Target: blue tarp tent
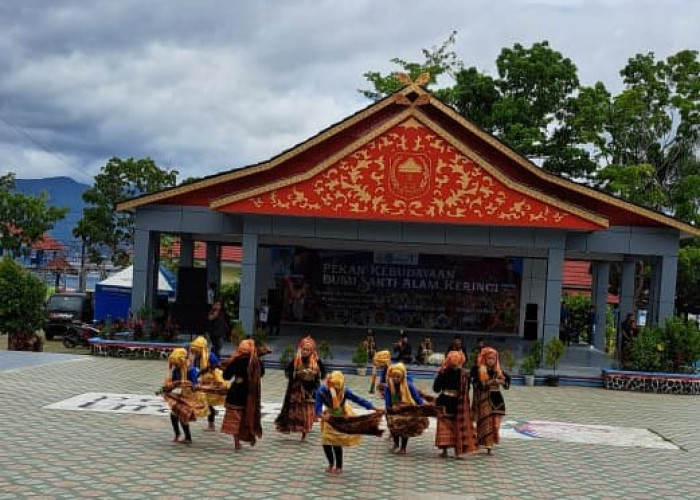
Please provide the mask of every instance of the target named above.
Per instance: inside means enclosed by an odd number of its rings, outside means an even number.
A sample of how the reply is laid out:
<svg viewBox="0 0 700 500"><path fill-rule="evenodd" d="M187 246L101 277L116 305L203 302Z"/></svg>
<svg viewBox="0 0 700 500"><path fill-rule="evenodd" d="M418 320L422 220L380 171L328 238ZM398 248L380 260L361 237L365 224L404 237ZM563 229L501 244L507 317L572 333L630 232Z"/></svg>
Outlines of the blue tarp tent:
<svg viewBox="0 0 700 500"><path fill-rule="evenodd" d="M121 319L126 321L129 317L129 311L131 304L131 294L133 282L133 265L128 267L99 282L95 286L95 293L94 297L95 307L94 318L96 322L105 321L108 317L112 320ZM176 291L176 278L168 269L161 265L158 280L158 298L162 300L174 300Z"/></svg>

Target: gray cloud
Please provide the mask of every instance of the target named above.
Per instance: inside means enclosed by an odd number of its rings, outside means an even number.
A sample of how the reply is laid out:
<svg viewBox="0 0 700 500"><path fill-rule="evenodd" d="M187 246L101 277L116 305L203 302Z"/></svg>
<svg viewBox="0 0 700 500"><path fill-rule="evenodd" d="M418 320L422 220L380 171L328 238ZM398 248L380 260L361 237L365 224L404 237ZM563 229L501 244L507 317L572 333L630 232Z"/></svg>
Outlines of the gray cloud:
<svg viewBox="0 0 700 500"><path fill-rule="evenodd" d="M292 0L196 1L24 1L1 3L0 9L0 173L12 171L25 178L67 175L88 183L110 156L153 157L160 166L180 169L181 177L206 175L268 159L368 104L355 90L367 87L361 74L370 69L386 72L395 69L388 60L394 57L420 61L422 49L440 44L454 28L458 33L455 50L465 63L493 73L495 59L502 48L518 42L526 46L545 39L577 65L584 84L601 80L613 90L620 90L619 71L634 53L652 51L660 58L685 48L697 49L700 39L693 21L700 17L700 3L693 0L639 0L579 1L533 0L471 1L455 0L406 2L398 0L311 1Z"/></svg>

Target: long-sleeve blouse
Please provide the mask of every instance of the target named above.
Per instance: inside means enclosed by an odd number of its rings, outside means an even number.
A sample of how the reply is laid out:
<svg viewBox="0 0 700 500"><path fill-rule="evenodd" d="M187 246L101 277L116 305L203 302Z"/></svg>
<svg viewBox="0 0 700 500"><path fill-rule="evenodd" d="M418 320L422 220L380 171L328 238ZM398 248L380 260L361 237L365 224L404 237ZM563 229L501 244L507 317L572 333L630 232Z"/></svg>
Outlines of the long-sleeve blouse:
<svg viewBox="0 0 700 500"><path fill-rule="evenodd" d="M438 406L444 406L446 414L451 415L456 414L458 403L458 399L462 396L461 391L461 378L463 374L463 369L459 368L452 368L439 372L434 381L433 387L433 391L439 394L435 404ZM468 374L464 373L465 377Z"/></svg>
<svg viewBox="0 0 700 500"><path fill-rule="evenodd" d="M194 366L189 366L187 372L187 380L192 383L193 386L196 386L199 372ZM174 382L179 382L180 378L181 370L178 368L174 368L171 373L171 380Z"/></svg>
<svg viewBox="0 0 700 500"><path fill-rule="evenodd" d="M410 378L407 378L408 387L412 397L416 404L420 405L424 404L424 401L420 395L413 382ZM395 383L391 380L387 383L387 387L384 391L384 396L385 404L386 408L390 408L393 404L392 398L392 392L389 386ZM400 392L398 387L396 387L396 390L393 394L397 394L400 398Z"/></svg>
<svg viewBox="0 0 700 500"><path fill-rule="evenodd" d="M321 416L324 404L329 409L333 407L332 402L332 397L329 389L325 386L321 386L316 390L315 407L315 413ZM347 386L344 390L344 396L342 401L340 401L340 407L343 408L347 400L351 401L367 409L372 409L374 405L369 401L353 393Z"/></svg>
<svg viewBox="0 0 700 500"><path fill-rule="evenodd" d="M317 388L320 384L320 380L324 379L326 375L326 371L325 366L321 360L317 360L318 372L314 373L309 370L303 364L300 370L297 370L297 378L300 382L305 392L313 397ZM289 380L291 385L294 380L295 370L294 361L291 361L287 366L285 370L285 375Z"/></svg>
<svg viewBox="0 0 700 500"><path fill-rule="evenodd" d="M235 359L226 367L223 376L224 380L231 380L231 384L226 397L226 404L239 407L245 407L249 386L248 368L250 357L240 357ZM260 377L264 376L265 370L264 364L260 361Z"/></svg>

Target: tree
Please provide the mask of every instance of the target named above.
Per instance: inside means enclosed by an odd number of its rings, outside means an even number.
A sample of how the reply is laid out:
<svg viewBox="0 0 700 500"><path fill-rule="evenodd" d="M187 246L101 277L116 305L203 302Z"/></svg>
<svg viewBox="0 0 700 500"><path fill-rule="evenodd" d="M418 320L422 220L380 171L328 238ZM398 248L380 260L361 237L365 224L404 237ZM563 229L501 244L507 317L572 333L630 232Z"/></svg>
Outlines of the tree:
<svg viewBox="0 0 700 500"><path fill-rule="evenodd" d="M65 217L69 209L48 205L48 196L44 192L39 196L30 196L15 192L15 174L10 173L0 177L0 247L12 255L18 255L24 246L30 246L40 240L47 230L52 229L57 221Z"/></svg>
<svg viewBox="0 0 700 500"><path fill-rule="evenodd" d="M551 126L557 126L556 117L562 113L568 98L579 86L576 67L572 61L550 47L548 41L543 41L526 48L516 43L512 49L503 48L496 61L499 77L496 82L501 98L493 104L493 118L495 126L495 135L525 156L546 160L549 156L556 155L560 143L552 140Z"/></svg>
<svg viewBox="0 0 700 500"><path fill-rule="evenodd" d="M456 31L454 31L440 46L421 50L425 60L421 63L409 62L399 58L394 58L390 61L399 66L412 80L416 80L418 76L424 73L430 73L430 79L426 87L436 85L438 77L444 74L453 77L456 72L462 69L462 64L455 52L448 49L455 43ZM358 90L362 95L374 101L380 100L396 92L405 86L397 77L398 72L393 72L387 75L383 75L376 71L368 71L362 75L373 85L373 90ZM449 102L449 90L439 90L435 91L439 97Z"/></svg>
<svg viewBox="0 0 700 500"><path fill-rule="evenodd" d="M123 160L113 156L95 177L95 184L83 193L83 200L87 203L82 216L73 232L74 236L81 239L87 248L89 261L100 265L106 259L119 266L129 264L128 250L133 245L134 231L134 222L132 213L117 212L115 207L118 203L131 198L174 186L178 172L160 169L151 158L137 159L130 158Z"/></svg>
<svg viewBox="0 0 700 500"><path fill-rule="evenodd" d="M519 44L503 49L497 59L498 79L481 72L475 67L464 68L464 64L449 47L454 44L456 31L442 45L431 50L423 49L424 61L420 63L410 62L397 58L390 60L396 64L414 80L422 73L427 72L432 76L426 87L435 86L438 76L447 75L452 79L454 85L432 90L436 96L453 107L456 111L488 132L498 137L526 156L546 162L550 157L559 169L567 170L572 163L557 160L561 158L571 159L581 151L568 151L564 133L557 134L558 119L565 114L566 106L579 84L576 67L572 61L550 47L547 41L536 43L527 48ZM401 89L403 85L396 76L396 72L385 75L375 71L369 71L363 75L373 86L375 90L360 90L362 94L371 99L378 100Z"/></svg>
<svg viewBox="0 0 700 500"><path fill-rule="evenodd" d="M579 141L577 147L591 151L591 159L597 168L590 178L600 188L626 200L676 217L690 224L700 224L700 162L696 151L700 143L700 63L697 51L684 50L661 61L656 61L653 53L635 55L621 71L625 87L617 96L611 96L600 82L592 87L582 88L578 96L570 100L568 114L562 117L564 128L573 140Z"/></svg>
<svg viewBox="0 0 700 500"><path fill-rule="evenodd" d="M6 255L0 261L0 315L0 332L8 333L8 350L28 350L41 351L43 347L43 341L34 333L42 327L45 318L44 303L46 289L41 280L23 268Z"/></svg>

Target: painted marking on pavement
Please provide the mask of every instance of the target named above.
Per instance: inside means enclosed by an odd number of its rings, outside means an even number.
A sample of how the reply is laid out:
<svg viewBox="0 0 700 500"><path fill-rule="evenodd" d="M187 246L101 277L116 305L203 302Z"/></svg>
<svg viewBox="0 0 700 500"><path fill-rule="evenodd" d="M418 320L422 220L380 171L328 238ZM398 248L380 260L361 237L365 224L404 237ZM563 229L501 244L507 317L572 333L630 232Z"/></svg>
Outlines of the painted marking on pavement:
<svg viewBox="0 0 700 500"><path fill-rule="evenodd" d="M526 439L543 439L574 443L678 450L679 447L656 433L647 429L599 425L587 425L574 423L534 420L509 420L502 421L501 438ZM95 392L81 394L43 407L47 409L56 410L103 412L110 413L136 415L167 416L171 412L161 396L136 394L94 393ZM273 423L281 408L282 404L278 402L262 402L261 408L262 422ZM431 425L427 432L434 433L435 425ZM358 414L367 412L362 409L355 409Z"/></svg>

